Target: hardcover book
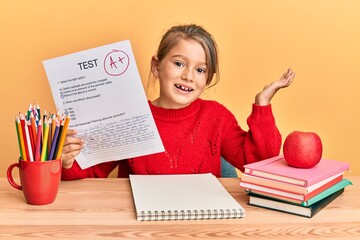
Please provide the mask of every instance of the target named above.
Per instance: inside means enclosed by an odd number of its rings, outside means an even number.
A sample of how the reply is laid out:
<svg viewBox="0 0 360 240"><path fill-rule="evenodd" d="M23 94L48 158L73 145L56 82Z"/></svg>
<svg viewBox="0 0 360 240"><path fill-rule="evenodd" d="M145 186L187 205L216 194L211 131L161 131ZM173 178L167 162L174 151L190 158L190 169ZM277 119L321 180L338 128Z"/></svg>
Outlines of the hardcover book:
<svg viewBox="0 0 360 240"><path fill-rule="evenodd" d="M254 163L245 165L245 169L244 173L250 175L261 177L278 181L284 182L301 186L309 186L316 183L321 181L329 177L345 171L349 169L349 163L333 160L326 159L322 159L317 165L311 168L297 168L289 166L282 155L280 155L275 157Z"/></svg>
<svg viewBox="0 0 360 240"><path fill-rule="evenodd" d="M244 187L256 185L284 191L300 194L304 194L305 195L311 193L315 191L320 192L329 187L342 180L343 171L342 172L321 181L312 185L306 187L273 180L250 175L246 174L241 174L241 178L240 187Z"/></svg>
<svg viewBox="0 0 360 240"><path fill-rule="evenodd" d="M249 205L251 205L265 208L293 214L310 218L319 212L344 192L344 189L341 189L325 198L307 207L301 206L295 204L278 201L267 197L251 196L249 198Z"/></svg>
<svg viewBox="0 0 360 240"><path fill-rule="evenodd" d="M290 203L303 206L309 206L315 203L344 188L352 184L348 179L344 179L330 187L311 198L305 201L297 200L290 198L279 196L274 195L270 193L264 193L256 191L251 190L247 190L249 196L252 196L267 197L274 200Z"/></svg>

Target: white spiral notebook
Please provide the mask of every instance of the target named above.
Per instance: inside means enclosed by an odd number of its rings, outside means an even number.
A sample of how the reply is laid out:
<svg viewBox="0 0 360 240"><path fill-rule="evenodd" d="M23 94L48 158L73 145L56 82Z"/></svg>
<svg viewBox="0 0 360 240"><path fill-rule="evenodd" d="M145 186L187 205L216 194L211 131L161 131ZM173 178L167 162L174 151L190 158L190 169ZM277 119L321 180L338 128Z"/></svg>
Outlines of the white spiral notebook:
<svg viewBox="0 0 360 240"><path fill-rule="evenodd" d="M137 216L137 220L141 221L156 220L192 220L211 219L234 218L241 218L245 216L245 212L242 206L231 196L214 175L210 174L162 175L130 175L130 180Z"/></svg>

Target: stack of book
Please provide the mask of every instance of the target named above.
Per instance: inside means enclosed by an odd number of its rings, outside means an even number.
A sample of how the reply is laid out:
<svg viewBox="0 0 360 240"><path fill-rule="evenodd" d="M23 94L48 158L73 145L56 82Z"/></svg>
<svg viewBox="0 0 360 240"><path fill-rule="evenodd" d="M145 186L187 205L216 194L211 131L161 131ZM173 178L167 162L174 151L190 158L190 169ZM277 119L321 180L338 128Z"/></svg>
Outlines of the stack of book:
<svg viewBox="0 0 360 240"><path fill-rule="evenodd" d="M313 216L344 192L344 188L352 183L347 179L343 178L344 172L350 168L348 163L334 160L322 159L316 166L307 169L303 168L295 168L288 165L282 155L254 163L245 165L245 170L241 177L240 186L244 188L247 192L249 197L249 205L252 205L275 210L303 216L311 218Z"/></svg>

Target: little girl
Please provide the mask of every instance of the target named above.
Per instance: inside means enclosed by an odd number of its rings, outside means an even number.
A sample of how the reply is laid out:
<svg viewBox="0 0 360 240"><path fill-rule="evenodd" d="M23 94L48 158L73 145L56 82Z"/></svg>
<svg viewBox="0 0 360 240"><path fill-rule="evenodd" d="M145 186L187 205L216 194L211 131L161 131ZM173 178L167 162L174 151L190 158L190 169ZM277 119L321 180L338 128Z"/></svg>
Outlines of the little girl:
<svg viewBox="0 0 360 240"><path fill-rule="evenodd" d="M223 158L242 171L244 165L278 155L281 147L281 136L276 126L270 103L277 90L290 86L295 74L291 69L284 73L280 79L268 85L256 95L251 114L247 120L249 130L245 131L238 124L234 116L227 108L215 101L199 99L205 88L216 84L219 73L217 46L212 36L201 26L191 24L171 27L164 35L159 45L157 55L151 58L151 71L153 76L159 80L160 86L159 98L148 102L160 135L165 148L164 152L119 161L119 160L99 164L83 170L79 166L75 159L83 145L82 139L74 137L77 131L69 128L62 153L62 160L63 166L62 179L67 180L91 177L106 177L114 168L118 166L118 177L126 177L130 174L184 174L211 173L220 178L221 169L220 158Z"/></svg>

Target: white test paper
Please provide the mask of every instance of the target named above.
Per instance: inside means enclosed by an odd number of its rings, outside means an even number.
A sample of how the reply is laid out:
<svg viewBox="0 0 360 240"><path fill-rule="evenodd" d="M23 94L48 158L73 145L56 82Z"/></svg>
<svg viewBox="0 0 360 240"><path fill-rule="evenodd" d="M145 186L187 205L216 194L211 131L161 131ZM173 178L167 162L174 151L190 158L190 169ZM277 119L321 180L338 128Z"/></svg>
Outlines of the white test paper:
<svg viewBox="0 0 360 240"><path fill-rule="evenodd" d="M69 128L77 129L79 137L84 138L84 147L76 159L82 169L104 162L125 159L165 151L146 98L129 39L123 41L59 57L42 61L50 84L56 107L62 112L70 116Z"/></svg>

